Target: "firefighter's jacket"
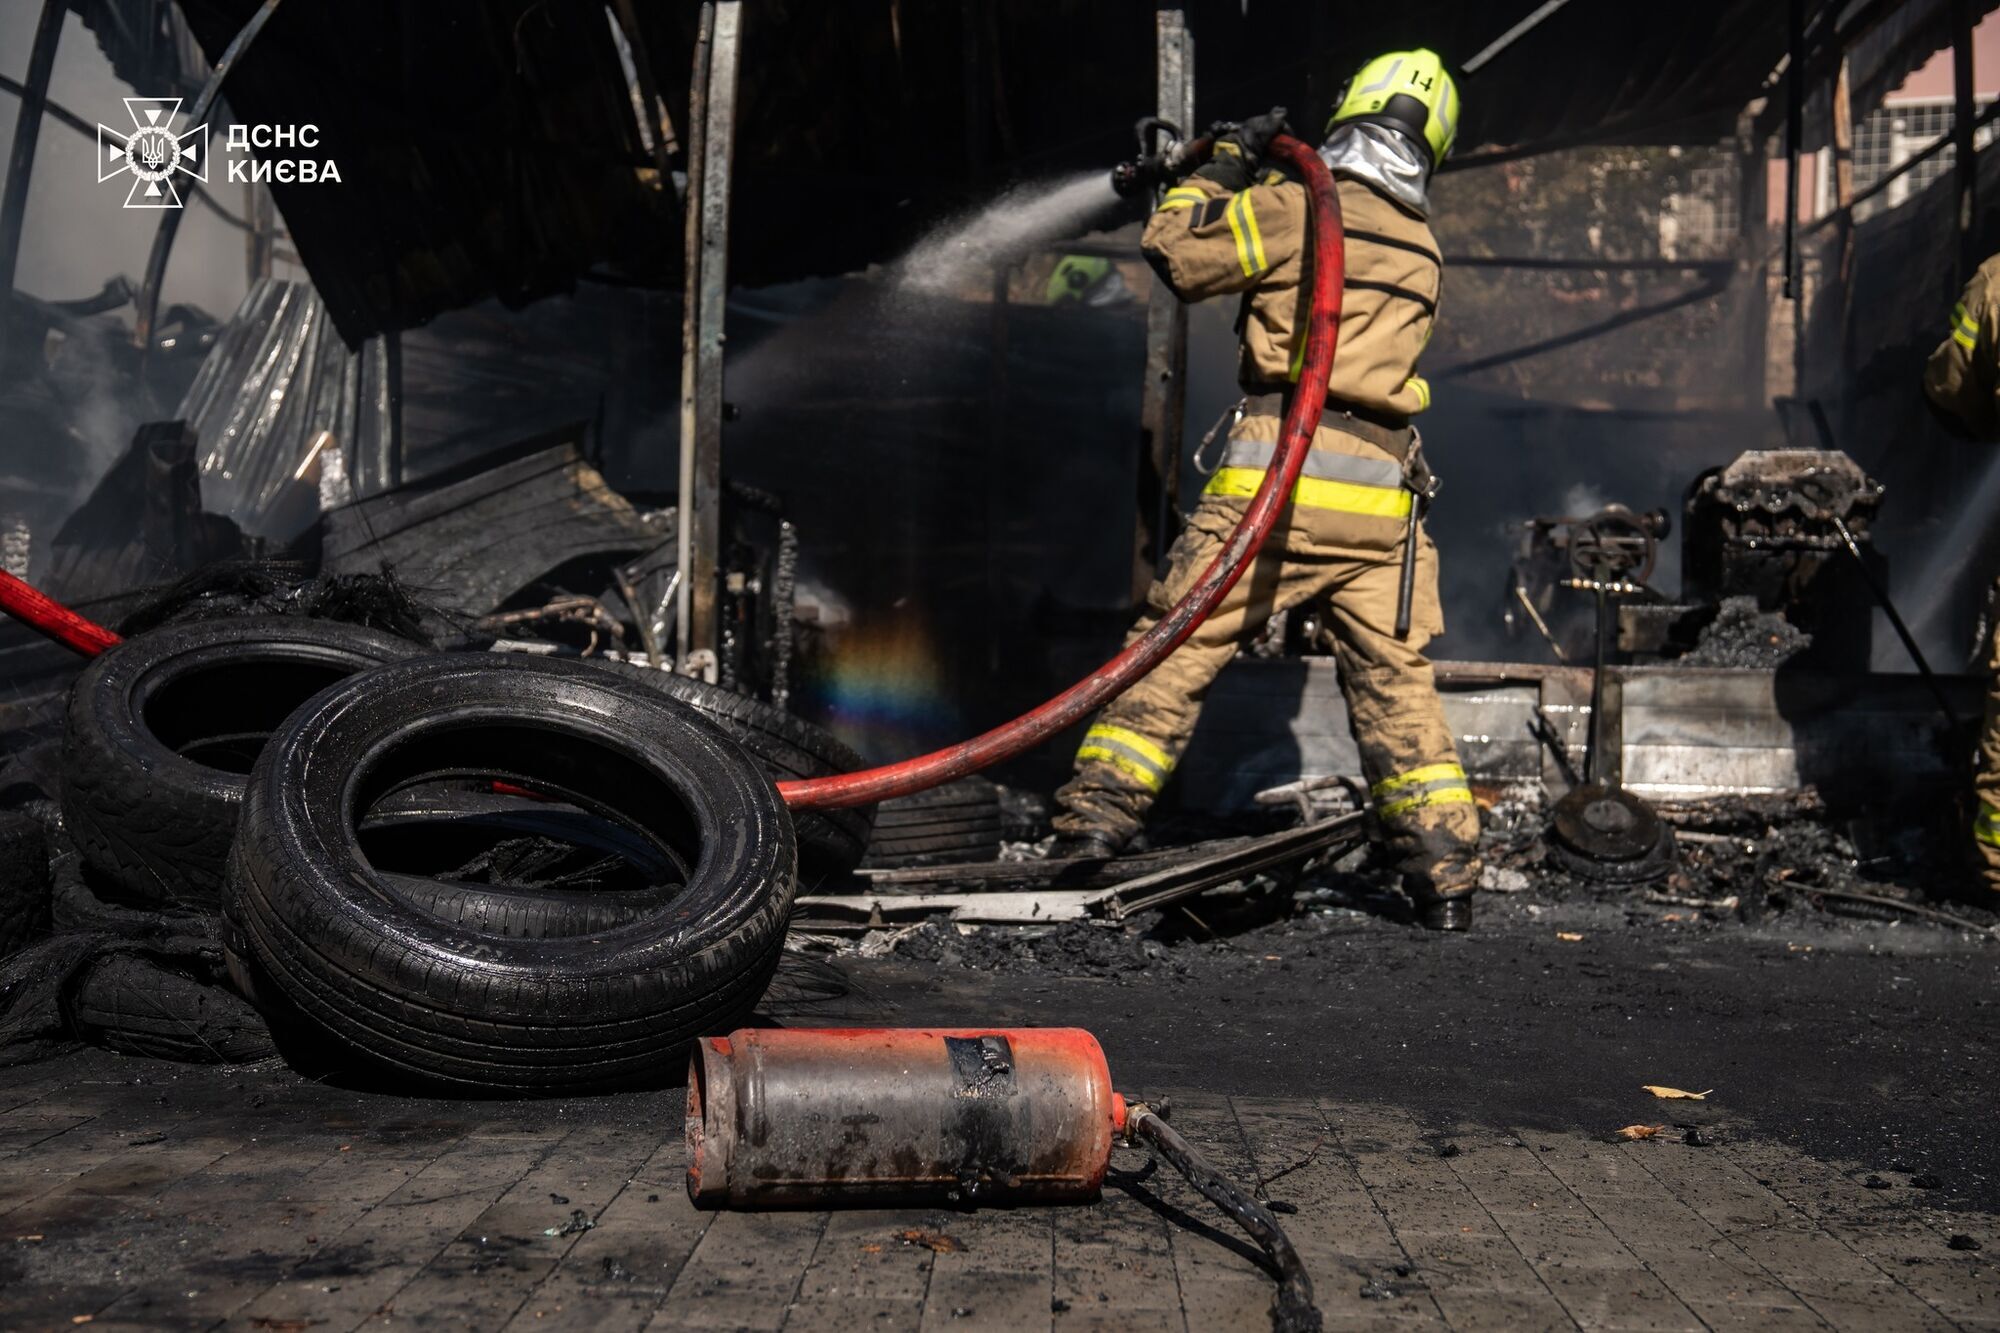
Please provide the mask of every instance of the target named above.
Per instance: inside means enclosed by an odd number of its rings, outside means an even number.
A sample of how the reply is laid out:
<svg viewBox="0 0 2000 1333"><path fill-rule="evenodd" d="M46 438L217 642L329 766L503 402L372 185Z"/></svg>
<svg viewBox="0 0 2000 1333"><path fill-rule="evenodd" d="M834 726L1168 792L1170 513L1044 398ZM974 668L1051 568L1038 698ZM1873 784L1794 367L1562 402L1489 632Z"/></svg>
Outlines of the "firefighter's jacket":
<svg viewBox="0 0 2000 1333"><path fill-rule="evenodd" d="M1407 419L1430 405L1430 388L1417 374L1417 360L1430 336L1441 285L1441 260L1427 224L1366 184L1338 180L1345 235L1345 279L1338 346L1329 380L1327 408L1287 513L1282 542L1294 553L1381 559L1400 551L1415 502L1405 477L1413 440ZM1309 205L1305 186L1275 173L1239 194L1198 176L1169 191L1146 227L1142 250L1163 279L1183 301L1241 293L1239 377L1246 392L1246 409L1204 490L1204 503L1242 507L1261 485L1280 436L1281 396L1300 372L1310 314Z"/></svg>
<svg viewBox="0 0 2000 1333"><path fill-rule="evenodd" d="M1184 302L1241 293L1239 379L1247 391L1265 392L1292 384L1300 371L1310 310L1310 233L1308 193L1301 183L1270 172L1263 183L1236 194L1198 175L1169 191L1144 230L1143 252L1161 277ZM1442 270L1437 244L1426 222L1363 183L1341 178L1337 184L1344 222L1346 275L1338 347L1328 387L1331 407L1352 406L1385 418L1407 418L1429 407L1430 388L1417 374L1418 359L1429 339L1440 295Z"/></svg>
<svg viewBox="0 0 2000 1333"><path fill-rule="evenodd" d="M1929 401L1971 435L1980 440L2000 440L2000 254L1981 264L1952 312L1949 334L1929 358L1922 384Z"/></svg>

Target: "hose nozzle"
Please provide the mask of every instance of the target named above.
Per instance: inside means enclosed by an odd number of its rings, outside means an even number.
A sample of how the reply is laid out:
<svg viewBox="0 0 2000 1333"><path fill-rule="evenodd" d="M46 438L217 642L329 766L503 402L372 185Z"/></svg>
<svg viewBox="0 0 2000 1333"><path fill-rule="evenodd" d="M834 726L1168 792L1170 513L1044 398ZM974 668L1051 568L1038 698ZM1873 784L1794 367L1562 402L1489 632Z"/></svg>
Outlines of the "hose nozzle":
<svg viewBox="0 0 2000 1333"><path fill-rule="evenodd" d="M1139 148L1139 156L1112 168L1111 186L1121 198L1129 198L1178 181L1206 162L1213 149L1213 135L1187 141L1174 123L1155 116L1140 118L1135 127ZM1154 136L1158 132L1167 136L1164 146L1154 148Z"/></svg>

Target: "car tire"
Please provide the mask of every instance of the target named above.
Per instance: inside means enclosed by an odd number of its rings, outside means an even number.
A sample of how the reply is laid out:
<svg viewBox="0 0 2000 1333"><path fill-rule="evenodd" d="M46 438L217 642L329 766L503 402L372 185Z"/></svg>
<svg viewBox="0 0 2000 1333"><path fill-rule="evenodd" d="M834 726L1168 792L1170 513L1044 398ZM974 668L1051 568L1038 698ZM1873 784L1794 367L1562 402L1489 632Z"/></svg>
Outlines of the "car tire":
<svg viewBox="0 0 2000 1333"><path fill-rule="evenodd" d="M408 641L357 626L302 617L260 616L178 622L113 645L87 666L72 688L65 715L61 805L66 832L91 866L132 896L147 901L213 905L220 893L246 776L263 741L296 707L328 684L365 669L429 651Z"/></svg>
<svg viewBox="0 0 2000 1333"><path fill-rule="evenodd" d="M1000 851L1002 820L999 788L989 780L970 776L924 791L882 802L876 816L872 840L861 864L864 868L883 869L993 861Z"/></svg>
<svg viewBox="0 0 2000 1333"><path fill-rule="evenodd" d="M577 663L494 654L454 654L392 664L333 685L291 716L266 748L250 777L229 872L223 937L232 975L279 1023L331 1038L353 1063L396 1078L463 1090L556 1094L671 1081L688 1040L738 1025L763 994L777 966L796 887L796 852L790 817L758 765L717 725L651 687ZM662 909L602 933L539 939L511 938L447 921L410 905L360 853L356 824L383 794L426 783L463 777L504 781L610 818L653 840L690 872Z"/></svg>
<svg viewBox="0 0 2000 1333"><path fill-rule="evenodd" d="M668 671L627 663L600 661L592 664L643 681L713 720L758 761L775 782L810 779L857 771L868 766L858 753L820 727L772 705ZM792 815L798 843L800 880L808 889L844 877L859 864L869 844L876 807L861 807L799 811Z"/></svg>

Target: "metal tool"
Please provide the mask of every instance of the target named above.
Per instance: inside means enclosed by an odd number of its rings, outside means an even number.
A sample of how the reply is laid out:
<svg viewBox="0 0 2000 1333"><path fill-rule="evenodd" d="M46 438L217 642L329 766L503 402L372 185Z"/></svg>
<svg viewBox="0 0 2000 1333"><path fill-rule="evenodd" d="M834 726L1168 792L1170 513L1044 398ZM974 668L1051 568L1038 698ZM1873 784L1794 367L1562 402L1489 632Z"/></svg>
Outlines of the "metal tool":
<svg viewBox="0 0 2000 1333"><path fill-rule="evenodd" d="M1592 679L1589 729L1582 783L1559 799L1551 815L1549 844L1558 861L1582 877L1614 883L1643 883L1664 875L1675 862L1675 846L1672 831L1645 800L1602 776L1604 708L1613 596L1643 595L1645 586L1615 578L1589 577L1562 579L1562 587L1593 592L1596 603L1596 632Z"/></svg>
<svg viewBox="0 0 2000 1333"><path fill-rule="evenodd" d="M1832 524L1879 606L1887 617L1933 696L1953 733L1958 731L1960 722L1942 686L1888 592L1868 565L1855 536L1844 519L1836 514L1831 517Z"/></svg>
<svg viewBox="0 0 2000 1333"><path fill-rule="evenodd" d="M1420 525L1430 503L1438 493L1438 481L1421 459L1422 439L1413 429L1411 449L1405 463L1404 484L1412 496L1403 542L1394 635L1399 640L1407 639L1411 629Z"/></svg>

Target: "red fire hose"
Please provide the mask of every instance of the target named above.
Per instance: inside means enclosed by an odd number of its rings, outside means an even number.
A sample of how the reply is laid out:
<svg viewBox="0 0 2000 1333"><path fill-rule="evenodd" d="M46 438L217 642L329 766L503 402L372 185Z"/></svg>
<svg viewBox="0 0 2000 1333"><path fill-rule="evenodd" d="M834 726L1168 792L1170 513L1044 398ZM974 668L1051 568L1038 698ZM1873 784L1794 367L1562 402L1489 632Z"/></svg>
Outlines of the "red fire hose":
<svg viewBox="0 0 2000 1333"><path fill-rule="evenodd" d="M1100 708L1146 675L1189 636L1249 568L1290 499L1320 420L1336 347L1344 281L1344 248L1340 206L1331 173L1312 148L1287 135L1274 139L1268 152L1299 170L1308 190L1313 239L1312 306L1303 366L1283 423L1278 449L1260 487L1230 539L1193 588L1152 629L1084 679L1037 708L979 736L932 753L877 768L832 777L779 783L779 792L792 809L839 808L866 804L923 790L985 768L1039 744Z"/></svg>
<svg viewBox="0 0 2000 1333"><path fill-rule="evenodd" d="M1344 246L1340 206L1331 174L1313 149L1288 135L1271 143L1269 153L1300 171L1308 191L1313 239L1312 307L1298 389L1289 404L1275 457L1236 530L1194 587L1152 629L1084 679L1037 708L979 736L923 756L856 773L779 783L779 792L793 809L852 807L920 791L975 772L1020 753L1071 726L1132 686L1185 641L1250 567L1292 494L1318 425L1337 343L1344 279ZM76 614L13 576L0 572L0 609L78 653L93 656L120 641L117 634Z"/></svg>
<svg viewBox="0 0 2000 1333"><path fill-rule="evenodd" d="M120 635L87 619L43 594L12 574L0 570L0 610L62 645L87 656L93 656L120 642Z"/></svg>

